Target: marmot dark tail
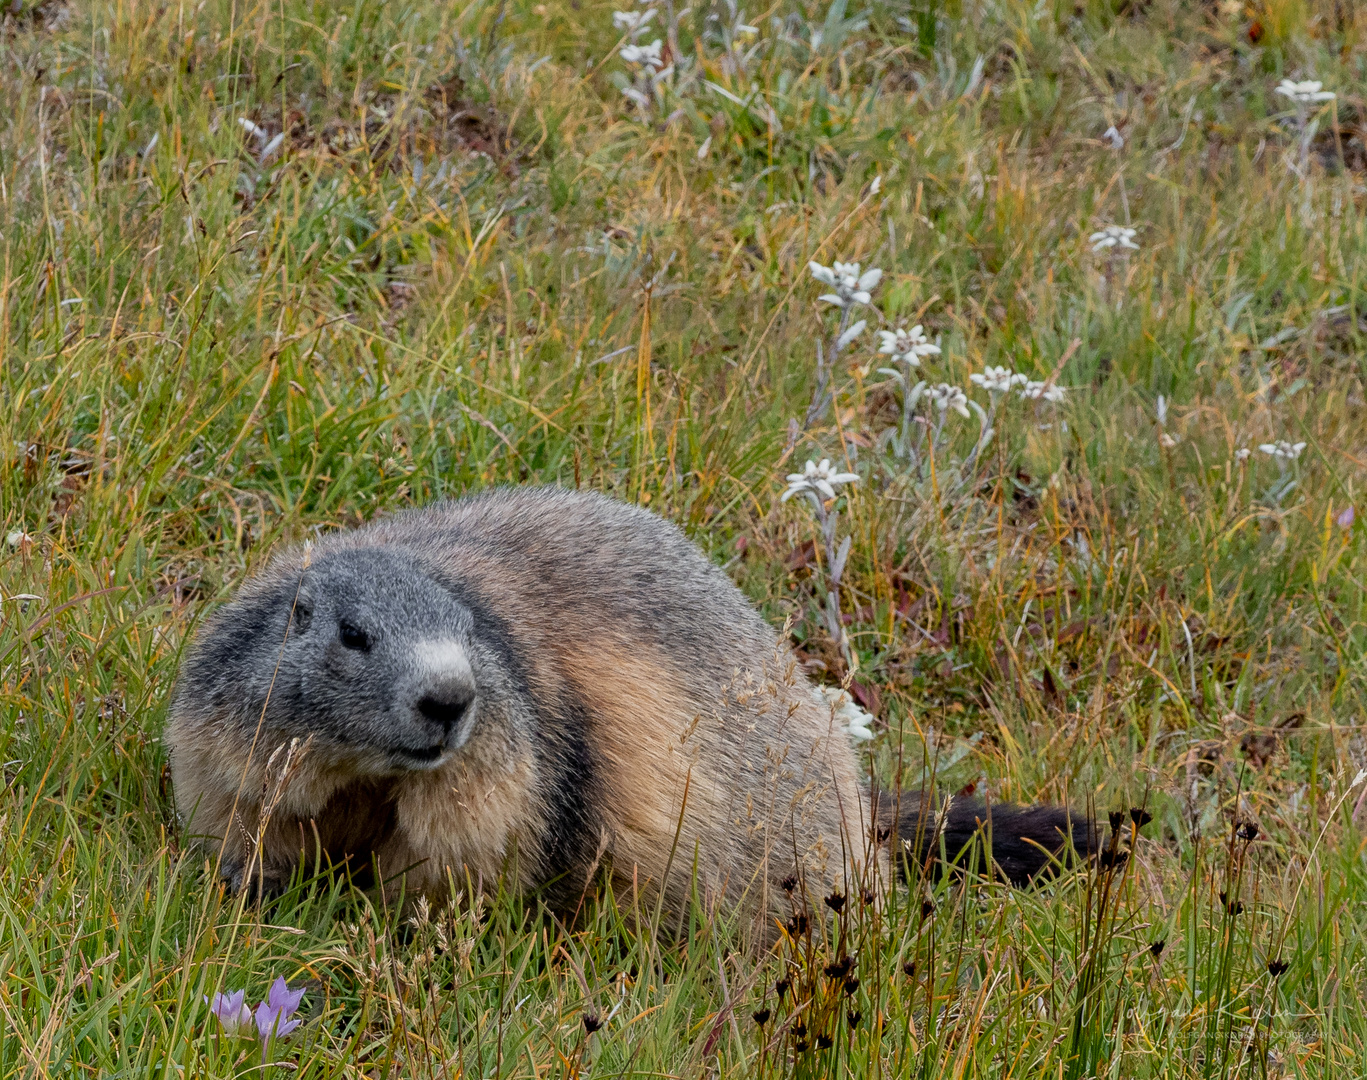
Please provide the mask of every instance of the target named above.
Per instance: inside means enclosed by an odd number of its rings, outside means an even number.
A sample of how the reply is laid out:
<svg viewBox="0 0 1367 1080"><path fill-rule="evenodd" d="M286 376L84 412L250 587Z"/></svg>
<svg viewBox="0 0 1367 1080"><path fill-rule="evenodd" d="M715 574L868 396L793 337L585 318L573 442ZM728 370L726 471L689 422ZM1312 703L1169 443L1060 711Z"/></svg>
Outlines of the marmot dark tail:
<svg viewBox="0 0 1367 1080"><path fill-rule="evenodd" d="M1099 836L1096 822L1065 807L1042 805L987 804L979 800L960 797L931 801L918 792L883 797L884 804L894 808L890 816L897 818L895 849L922 866L940 862L942 853L950 865L982 869L981 856L990 841L992 862L997 871L1015 886L1025 886L1042 873L1046 875L1074 857L1088 858L1099 850Z"/></svg>

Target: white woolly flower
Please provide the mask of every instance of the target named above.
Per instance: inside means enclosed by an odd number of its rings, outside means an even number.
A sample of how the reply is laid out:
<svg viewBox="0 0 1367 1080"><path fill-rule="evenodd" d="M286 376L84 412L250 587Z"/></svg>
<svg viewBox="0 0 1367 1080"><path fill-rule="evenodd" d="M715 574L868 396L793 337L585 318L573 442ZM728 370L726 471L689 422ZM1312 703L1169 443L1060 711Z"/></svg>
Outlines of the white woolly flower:
<svg viewBox="0 0 1367 1080"><path fill-rule="evenodd" d="M858 474L838 472L828 459L823 459L818 463L809 459L803 471L787 475L788 488L780 500L785 502L794 495L809 492L816 493L826 499L835 498L839 487L859 481Z"/></svg>
<svg viewBox="0 0 1367 1080"><path fill-rule="evenodd" d="M1132 228L1110 225L1090 235L1089 239L1095 254L1110 248L1121 248L1133 250L1139 250L1139 245L1132 240L1138 231Z"/></svg>
<svg viewBox="0 0 1367 1080"><path fill-rule="evenodd" d="M1108 141L1113 149L1118 150L1123 149L1125 142L1124 138L1115 126L1111 124L1102 135L1102 139Z"/></svg>
<svg viewBox="0 0 1367 1080"><path fill-rule="evenodd" d="M930 388L928 392L930 399L937 408L943 412L951 409L966 419L970 416L968 408L967 396L961 388L947 383L941 383Z"/></svg>
<svg viewBox="0 0 1367 1080"><path fill-rule="evenodd" d="M621 58L628 63L634 63L657 69L663 66L662 53L662 39L656 39L648 45L627 44L622 47L620 51Z"/></svg>
<svg viewBox="0 0 1367 1080"><path fill-rule="evenodd" d="M835 719L843 723L850 737L859 741L870 741L874 736L871 726L876 719L857 704L848 692L837 687L822 686L818 688L822 705L832 710Z"/></svg>
<svg viewBox="0 0 1367 1080"><path fill-rule="evenodd" d="M1066 394L1065 388L1057 385L1050 385L1045 381L1027 380L1019 392L1019 396L1023 399L1034 400L1042 400L1052 403L1058 403L1064 401Z"/></svg>
<svg viewBox="0 0 1367 1080"><path fill-rule="evenodd" d="M1013 372L1003 366L989 366L981 373L974 373L970 375L970 381L992 393L1005 393L1014 386L1026 384L1029 380L1024 374Z"/></svg>
<svg viewBox="0 0 1367 1080"><path fill-rule="evenodd" d="M5 539L8 546L12 548L18 548L22 545L32 542L33 537L21 529L11 530L7 535Z"/></svg>
<svg viewBox="0 0 1367 1080"><path fill-rule="evenodd" d="M834 287L835 292L821 295L819 299L843 308L856 304L868 304L871 298L871 291L881 280L883 270L872 268L861 274L859 263L844 263L837 261L830 268L813 261L808 264L812 276L820 283Z"/></svg>
<svg viewBox="0 0 1367 1080"><path fill-rule="evenodd" d="M1166 431L1161 431L1158 438L1159 445L1167 449L1170 449L1176 446L1179 440L1178 437L1171 434Z"/></svg>
<svg viewBox="0 0 1367 1080"><path fill-rule="evenodd" d="M1285 440L1278 440L1272 443L1262 444L1257 448L1262 452L1280 461L1292 461L1298 458L1306 446L1307 442L1300 442L1293 444Z"/></svg>
<svg viewBox="0 0 1367 1080"><path fill-rule="evenodd" d="M941 354L940 347L929 342L924 333L922 325L918 324L910 329L898 328L894 331L879 330L881 341L879 353L890 355L895 362L904 362L913 367L920 367L920 357Z"/></svg>
<svg viewBox="0 0 1367 1080"><path fill-rule="evenodd" d="M1242 464L1246 463L1251 456L1252 450L1246 447L1242 447L1235 452L1234 457L1237 463Z"/></svg>
<svg viewBox="0 0 1367 1080"><path fill-rule="evenodd" d="M1322 82L1317 80L1295 81L1283 78L1274 91L1290 99L1299 106L1326 102L1335 99L1336 95L1333 91L1324 91Z"/></svg>
<svg viewBox="0 0 1367 1080"><path fill-rule="evenodd" d="M620 31L625 31L634 36L647 26L655 14L655 9L651 8L641 12L635 11L614 11L613 16L613 22L614 28Z"/></svg>

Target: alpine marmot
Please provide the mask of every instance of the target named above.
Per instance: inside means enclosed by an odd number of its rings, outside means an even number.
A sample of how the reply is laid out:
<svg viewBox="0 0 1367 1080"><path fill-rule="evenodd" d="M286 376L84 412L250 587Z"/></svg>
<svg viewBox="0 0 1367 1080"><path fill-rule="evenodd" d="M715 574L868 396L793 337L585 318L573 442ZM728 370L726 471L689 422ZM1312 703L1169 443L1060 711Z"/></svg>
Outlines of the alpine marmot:
<svg viewBox="0 0 1367 1080"><path fill-rule="evenodd" d="M178 807L190 834L208 842L230 884L269 892L318 855L368 869L385 889L432 896L506 874L555 905L573 905L602 874L622 889L640 888L679 910L696 888L700 894L773 914L778 882L799 873L822 889L869 869L869 851L958 852L983 826L998 870L1017 884L1027 882L1068 845L1085 854L1095 846L1090 822L1055 807L992 807L957 798L940 817L918 793L871 798L853 745L829 702L731 580L673 525L646 511L590 493L533 487L505 489L402 513L280 554L209 620L190 649L175 693L167 735Z"/></svg>

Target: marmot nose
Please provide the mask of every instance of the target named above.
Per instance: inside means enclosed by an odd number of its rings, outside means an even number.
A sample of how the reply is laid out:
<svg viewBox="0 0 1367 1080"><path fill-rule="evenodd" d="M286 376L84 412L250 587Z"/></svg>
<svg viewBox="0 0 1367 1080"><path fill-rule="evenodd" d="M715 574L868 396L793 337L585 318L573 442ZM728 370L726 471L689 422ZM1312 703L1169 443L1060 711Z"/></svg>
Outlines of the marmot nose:
<svg viewBox="0 0 1367 1080"><path fill-rule="evenodd" d="M419 699L415 709L426 719L441 727L444 740L449 740L453 731L464 715L469 705L470 699L467 693L453 692L444 693L437 692L426 694Z"/></svg>

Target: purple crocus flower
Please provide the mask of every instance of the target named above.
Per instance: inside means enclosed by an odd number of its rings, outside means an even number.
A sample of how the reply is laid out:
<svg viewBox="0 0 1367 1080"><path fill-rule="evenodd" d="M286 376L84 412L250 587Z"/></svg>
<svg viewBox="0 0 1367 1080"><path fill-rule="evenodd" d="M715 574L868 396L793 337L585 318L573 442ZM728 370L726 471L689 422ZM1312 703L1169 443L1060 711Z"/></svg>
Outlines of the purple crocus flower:
<svg viewBox="0 0 1367 1080"><path fill-rule="evenodd" d="M282 1038L288 1035L301 1025L301 1020L291 1019L298 1009L305 991L304 987L291 991L284 977L278 977L271 987L267 999L257 1006L254 1016L260 1037L264 1043L272 1037Z"/></svg>
<svg viewBox="0 0 1367 1080"><path fill-rule="evenodd" d="M252 1023L253 1017L252 1011L245 1003L245 990L239 990L230 994L216 993L211 1003L206 996L205 1000L210 1004L210 1011L216 1016L227 1033L234 1034Z"/></svg>
<svg viewBox="0 0 1367 1080"><path fill-rule="evenodd" d="M1350 504L1336 516L1336 522L1340 528L1347 530L1352 528L1355 520L1355 511L1354 506Z"/></svg>

